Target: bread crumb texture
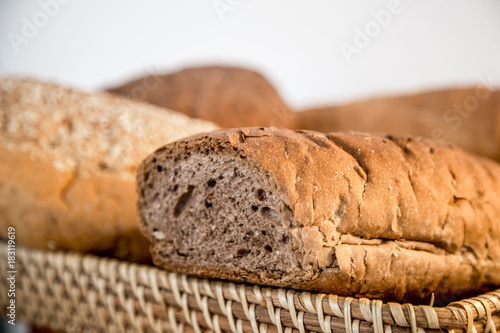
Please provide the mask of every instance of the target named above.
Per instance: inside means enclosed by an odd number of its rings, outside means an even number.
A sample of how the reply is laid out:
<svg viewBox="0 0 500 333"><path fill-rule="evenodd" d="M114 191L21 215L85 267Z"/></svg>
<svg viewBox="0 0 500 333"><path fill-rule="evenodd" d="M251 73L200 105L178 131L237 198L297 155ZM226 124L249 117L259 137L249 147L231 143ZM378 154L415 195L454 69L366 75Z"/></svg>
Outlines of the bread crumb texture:
<svg viewBox="0 0 500 333"><path fill-rule="evenodd" d="M441 303L500 285L500 166L491 160L471 155L453 146L417 137L344 133L280 130L272 128L243 128L215 132L178 141L159 149L148 157L138 171L139 210L142 230L153 244L153 259L158 265L196 275L325 292L349 296L362 296L398 301L427 302L433 292Z"/></svg>

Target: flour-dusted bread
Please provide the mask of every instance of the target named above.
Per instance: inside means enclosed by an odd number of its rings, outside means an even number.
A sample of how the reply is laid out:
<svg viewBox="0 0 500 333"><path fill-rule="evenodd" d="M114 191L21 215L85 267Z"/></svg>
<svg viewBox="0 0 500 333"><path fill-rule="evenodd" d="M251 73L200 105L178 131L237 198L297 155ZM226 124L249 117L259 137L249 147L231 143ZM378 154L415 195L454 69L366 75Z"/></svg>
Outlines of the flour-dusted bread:
<svg viewBox="0 0 500 333"><path fill-rule="evenodd" d="M433 292L440 302L500 284L500 166L490 160L470 155L455 147L416 137L406 137L282 130L263 128L245 128L220 131L196 136L166 145L149 156L138 169L138 206L142 231L152 243L153 261L160 266L202 276L347 295L372 297L386 300L428 302Z"/></svg>
<svg viewBox="0 0 500 333"><path fill-rule="evenodd" d="M143 260L148 257L146 241L138 230L136 218L135 170L142 160L156 148L166 143L192 134L215 129L215 125L208 122L190 119L181 114L103 93L89 94L76 91L56 85L27 79L11 78L0 78L0 236L6 236L8 226L15 226L17 243L40 248L57 248L105 254L132 260Z"/></svg>
<svg viewBox="0 0 500 333"><path fill-rule="evenodd" d="M257 72L241 68L211 66L207 67L188 68L171 74L149 76L135 80L117 88L109 89L110 92L123 95L181 112L189 116L209 120L225 128L249 126L265 126L288 127L294 126L295 114L287 107L271 84L261 75Z"/></svg>
<svg viewBox="0 0 500 333"><path fill-rule="evenodd" d="M449 89L432 91L406 96L378 98L357 102L351 104L319 108L297 112L296 128L315 130L323 132L340 131L354 131L417 135L427 137L437 141L450 142L463 148L468 151L500 161L500 91L484 86L479 86L474 88Z"/></svg>

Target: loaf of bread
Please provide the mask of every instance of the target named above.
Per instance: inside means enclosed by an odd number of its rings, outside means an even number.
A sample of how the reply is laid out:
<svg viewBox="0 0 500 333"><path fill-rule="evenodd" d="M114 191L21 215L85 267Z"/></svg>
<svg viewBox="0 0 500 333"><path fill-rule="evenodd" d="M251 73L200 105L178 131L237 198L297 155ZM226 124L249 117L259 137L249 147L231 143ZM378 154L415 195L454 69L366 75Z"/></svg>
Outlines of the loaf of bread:
<svg viewBox="0 0 500 333"><path fill-rule="evenodd" d="M65 249L109 255L130 260L144 261L149 257L147 242L138 230L136 216L135 171L140 162L157 147L171 141L200 132L213 130L217 126L208 122L190 119L182 114L103 93L89 94L76 91L56 85L28 79L10 78L0 78L0 237L6 237L8 225L16 228L16 243L37 248Z"/></svg>
<svg viewBox="0 0 500 333"><path fill-rule="evenodd" d="M440 302L500 285L500 166L488 159L467 154L459 148L416 137L333 133L327 134L311 131L278 130L271 128L244 128L225 130L196 136L166 145L149 156L138 169L137 180L139 219L143 233L152 243L153 261L159 266L201 276L345 295L370 297L396 301L428 302L433 292Z"/></svg>
<svg viewBox="0 0 500 333"><path fill-rule="evenodd" d="M127 96L178 111L190 116L208 120L226 128L249 126L265 126L288 127L294 126L295 114L286 105L269 82L258 73L250 70L238 68L213 66L209 67L189 68L167 75L161 75L149 76L132 81L120 87L109 89L110 92Z"/></svg>
<svg viewBox="0 0 500 333"><path fill-rule="evenodd" d="M500 91L493 90L484 85L473 88L453 89L433 91L407 96L379 98L343 105L312 109L297 113L296 128L315 130L323 132L338 131L353 131L407 134L427 137L436 141L451 142L471 152L489 157L500 162Z"/></svg>

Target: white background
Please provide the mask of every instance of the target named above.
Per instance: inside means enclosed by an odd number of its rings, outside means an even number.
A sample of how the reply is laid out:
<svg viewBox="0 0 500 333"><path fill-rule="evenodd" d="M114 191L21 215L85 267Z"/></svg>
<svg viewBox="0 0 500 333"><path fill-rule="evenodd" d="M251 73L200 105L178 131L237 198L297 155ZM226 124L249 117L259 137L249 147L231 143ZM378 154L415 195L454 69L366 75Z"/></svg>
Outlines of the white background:
<svg viewBox="0 0 500 333"><path fill-rule="evenodd" d="M258 70L266 76L290 105L297 108L343 102L380 95L390 95L439 88L478 84L479 78L493 78L496 86L500 86L500 0L474 1L401 0L401 13L392 15L390 22L348 63L339 46L343 42L353 44L356 28L363 29L374 20L372 12L387 9L390 1L265 0L192 0L188 1L66 0L56 8L47 22L43 22L43 4L57 0L0 0L0 74L14 73L43 78L88 90L98 90L147 73L168 72L195 65L220 64L243 66ZM37 32L15 48L10 40L14 34L22 37L26 20L33 23L37 14L42 20ZM233 4L232 9L220 17L214 7L216 1Z"/></svg>

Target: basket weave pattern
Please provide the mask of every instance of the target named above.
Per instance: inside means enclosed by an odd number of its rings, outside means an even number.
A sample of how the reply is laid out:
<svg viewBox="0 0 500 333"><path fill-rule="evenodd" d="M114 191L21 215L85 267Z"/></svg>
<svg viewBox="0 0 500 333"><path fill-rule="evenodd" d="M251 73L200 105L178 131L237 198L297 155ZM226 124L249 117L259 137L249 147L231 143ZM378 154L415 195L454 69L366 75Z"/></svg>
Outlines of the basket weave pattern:
<svg viewBox="0 0 500 333"><path fill-rule="evenodd" d="M70 253L43 251L17 247L16 256L17 281L16 288L17 319L60 332L202 332L207 331L222 332L290 333L317 332L378 333L462 331L472 332L496 332L500 327L500 290L452 304L443 308L393 303L382 303L381 301L263 287L194 278L148 266L134 264L95 256ZM1 312L6 315L8 281L3 277L0 281L0 300ZM0 241L0 272L7 272L7 245Z"/></svg>

